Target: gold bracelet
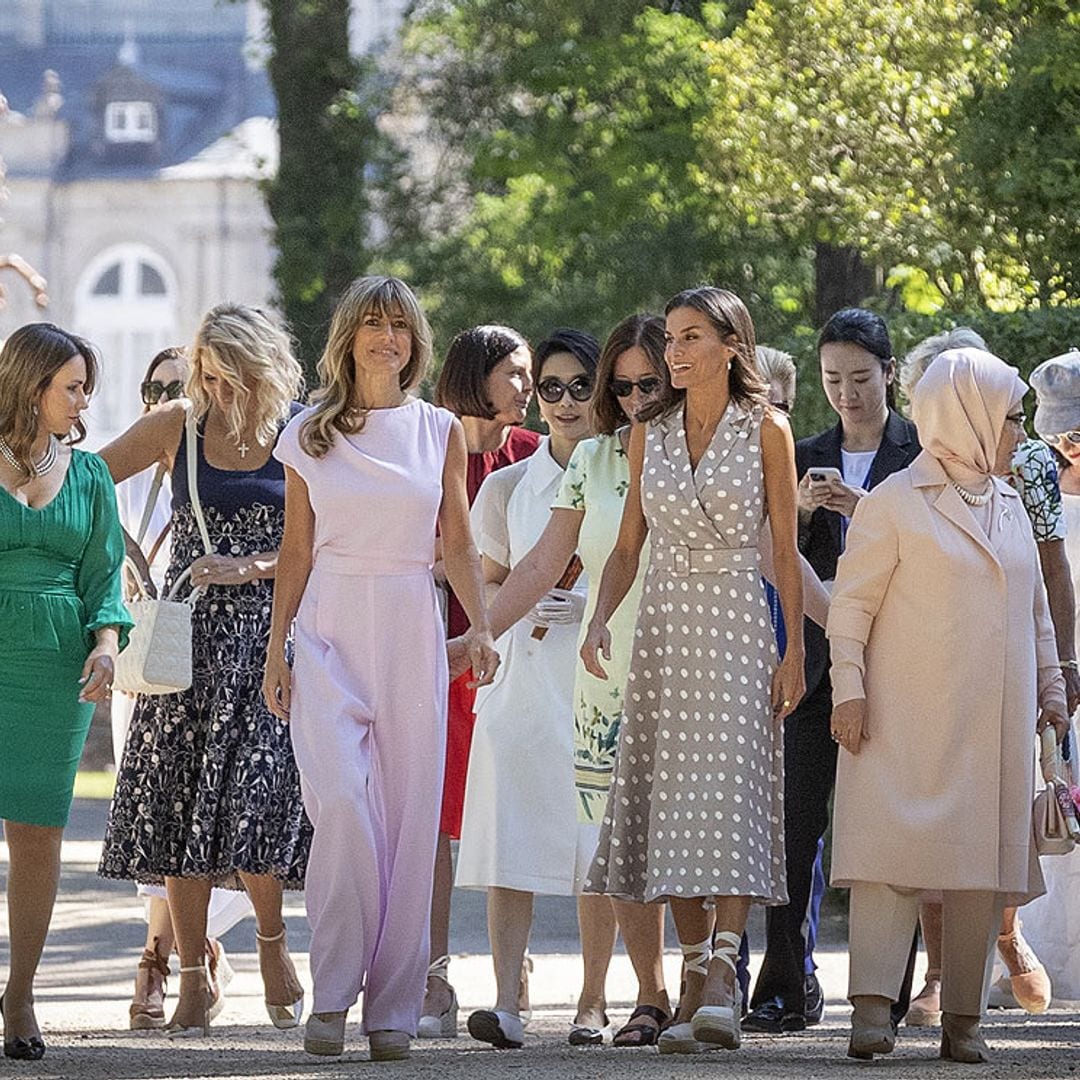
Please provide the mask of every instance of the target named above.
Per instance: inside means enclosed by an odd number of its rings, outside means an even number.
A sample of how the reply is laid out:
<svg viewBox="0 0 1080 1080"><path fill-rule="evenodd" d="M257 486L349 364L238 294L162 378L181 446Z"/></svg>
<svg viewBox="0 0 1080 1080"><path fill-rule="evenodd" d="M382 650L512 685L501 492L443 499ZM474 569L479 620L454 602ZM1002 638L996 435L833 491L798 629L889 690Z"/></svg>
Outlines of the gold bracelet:
<svg viewBox="0 0 1080 1080"><path fill-rule="evenodd" d="M1060 660L1059 663L1060 668L1080 672L1080 662L1076 659L1069 659L1067 660Z"/></svg>

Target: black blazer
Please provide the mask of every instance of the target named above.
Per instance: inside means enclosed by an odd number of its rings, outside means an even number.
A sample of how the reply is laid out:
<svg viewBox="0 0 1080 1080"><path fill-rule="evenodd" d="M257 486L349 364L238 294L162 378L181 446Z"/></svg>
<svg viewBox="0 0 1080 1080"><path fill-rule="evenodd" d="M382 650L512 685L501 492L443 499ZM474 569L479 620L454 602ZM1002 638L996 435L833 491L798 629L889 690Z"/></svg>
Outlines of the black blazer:
<svg viewBox="0 0 1080 1080"><path fill-rule="evenodd" d="M800 518L799 548L822 581L834 579L841 550L841 515L819 507L804 526ZM882 439L872 463L866 486L871 489L890 475L910 465L920 451L915 425L890 408ZM842 426L838 423L835 427L798 441L796 445L796 466L800 481L810 467L841 467ZM828 644L822 629L807 618L804 623L806 696L807 700L825 678L829 665Z"/></svg>

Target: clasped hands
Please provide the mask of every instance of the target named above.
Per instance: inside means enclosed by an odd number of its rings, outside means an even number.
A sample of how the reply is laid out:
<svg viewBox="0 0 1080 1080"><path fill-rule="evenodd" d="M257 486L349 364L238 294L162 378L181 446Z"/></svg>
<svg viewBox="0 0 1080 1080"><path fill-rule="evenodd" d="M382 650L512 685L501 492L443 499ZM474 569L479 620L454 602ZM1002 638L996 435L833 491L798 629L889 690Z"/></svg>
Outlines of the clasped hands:
<svg viewBox="0 0 1080 1080"><path fill-rule="evenodd" d="M465 633L447 641L447 651L450 679L453 680L471 669L475 677L466 684L471 689L490 684L493 680L501 661L490 634L486 632L480 633L471 629Z"/></svg>

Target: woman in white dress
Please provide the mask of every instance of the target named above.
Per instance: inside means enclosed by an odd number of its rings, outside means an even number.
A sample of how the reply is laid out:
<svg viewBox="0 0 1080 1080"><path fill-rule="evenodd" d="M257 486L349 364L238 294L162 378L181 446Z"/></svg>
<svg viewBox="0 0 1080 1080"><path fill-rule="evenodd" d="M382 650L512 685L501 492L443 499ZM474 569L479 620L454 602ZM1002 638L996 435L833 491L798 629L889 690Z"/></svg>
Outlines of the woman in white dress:
<svg viewBox="0 0 1080 1080"><path fill-rule="evenodd" d="M1074 590L1080 590L1080 350L1075 349L1043 363L1031 373L1030 382L1039 397L1034 423L1039 436L1052 446L1057 460L1066 528L1065 546L1073 576ZM1080 1001L1080 849L1071 854L1041 859L1047 892L1020 910L1026 938L1045 965L1050 978L1054 1005L1075 1007ZM1080 780L1075 725L1071 737L1071 760L1074 781ZM1080 644L1080 618L1077 619L1077 637Z"/></svg>
<svg viewBox="0 0 1080 1080"><path fill-rule="evenodd" d="M165 462L135 475L116 487L119 515L124 530L145 555L151 580L160 594L169 562L170 546L168 541L172 518L171 475ZM129 1008L129 1027L134 1030L160 1029L165 1026L164 1000L169 969L168 960L176 944L164 886L138 885L138 894L146 903L147 937L136 971L135 990ZM218 938L253 910L245 892L216 889L212 892L208 916L207 956L211 971L213 1005L210 1011L216 1016L224 1004L223 992L233 973ZM156 354L149 364L139 390L145 412L183 395L189 372L188 358L182 348L169 347ZM136 698L118 693L111 698L111 719L114 760L119 767Z"/></svg>
<svg viewBox="0 0 1080 1080"><path fill-rule="evenodd" d="M524 1028L518 1002L520 974L531 926L534 894L576 895L595 848L597 827L578 823L574 782L573 690L578 631L587 593L585 575L568 573L561 588L550 593L497 643L504 664L493 685L478 694L456 877L457 887L487 890L489 931L497 985L495 1009L473 1012L468 1019L469 1033L499 1048L521 1048ZM559 330L537 348L532 365L542 416L551 433L532 457L495 472L484 481L471 513L490 597L542 534L574 447L590 433L589 404L599 348L594 338L579 331ZM614 943L615 924L610 903L596 897L578 903L587 980L574 1024L596 1030L607 1028L602 985Z"/></svg>

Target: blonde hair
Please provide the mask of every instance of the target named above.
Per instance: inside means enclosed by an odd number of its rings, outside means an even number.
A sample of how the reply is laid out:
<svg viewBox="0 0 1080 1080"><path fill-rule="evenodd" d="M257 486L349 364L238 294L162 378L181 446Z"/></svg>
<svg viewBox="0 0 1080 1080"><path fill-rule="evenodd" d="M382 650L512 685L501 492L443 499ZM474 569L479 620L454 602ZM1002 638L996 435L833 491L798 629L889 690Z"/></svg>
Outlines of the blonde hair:
<svg viewBox="0 0 1080 1080"><path fill-rule="evenodd" d="M961 326L926 338L913 347L906 355L900 367L899 379L904 396L910 401L915 388L933 360L944 351L961 348L974 348L987 351L986 341L971 327Z"/></svg>
<svg viewBox="0 0 1080 1080"><path fill-rule="evenodd" d="M227 303L213 307L206 315L196 335L191 355L191 370L186 387L198 417L206 416L212 400L203 384L204 361L209 356L235 395L225 417L230 436L239 442L247 420L254 419L256 440L262 447L272 444L282 423L289 418L291 403L302 393L303 377L301 366L293 355L290 338L280 323L260 308Z"/></svg>
<svg viewBox="0 0 1080 1080"><path fill-rule="evenodd" d="M400 311L408 324L411 336L410 357L399 373L399 387L407 392L419 385L431 362L433 351L432 331L415 295L406 283L395 277L365 276L352 282L339 301L333 315L326 346L318 364L319 388L312 394L313 410L301 426L299 441L302 449L312 457L323 457L332 447L336 432L351 433L362 430L368 409L358 398L353 352L356 335L364 317L370 313L388 317Z"/></svg>
<svg viewBox="0 0 1080 1080"><path fill-rule="evenodd" d="M783 386L789 399L794 400L797 377L797 368L792 355L779 349L764 345L757 345L755 350L758 372L767 383L777 381Z"/></svg>
<svg viewBox="0 0 1080 1080"><path fill-rule="evenodd" d="M86 368L86 378L83 389L87 399L93 394L98 377L98 360L95 352L88 342L50 323L30 323L15 330L0 349L0 433L29 479L34 476L32 445L38 434L38 401L60 369L76 355L82 358ZM86 430L81 418L74 422L64 441L73 446L85 438Z"/></svg>

